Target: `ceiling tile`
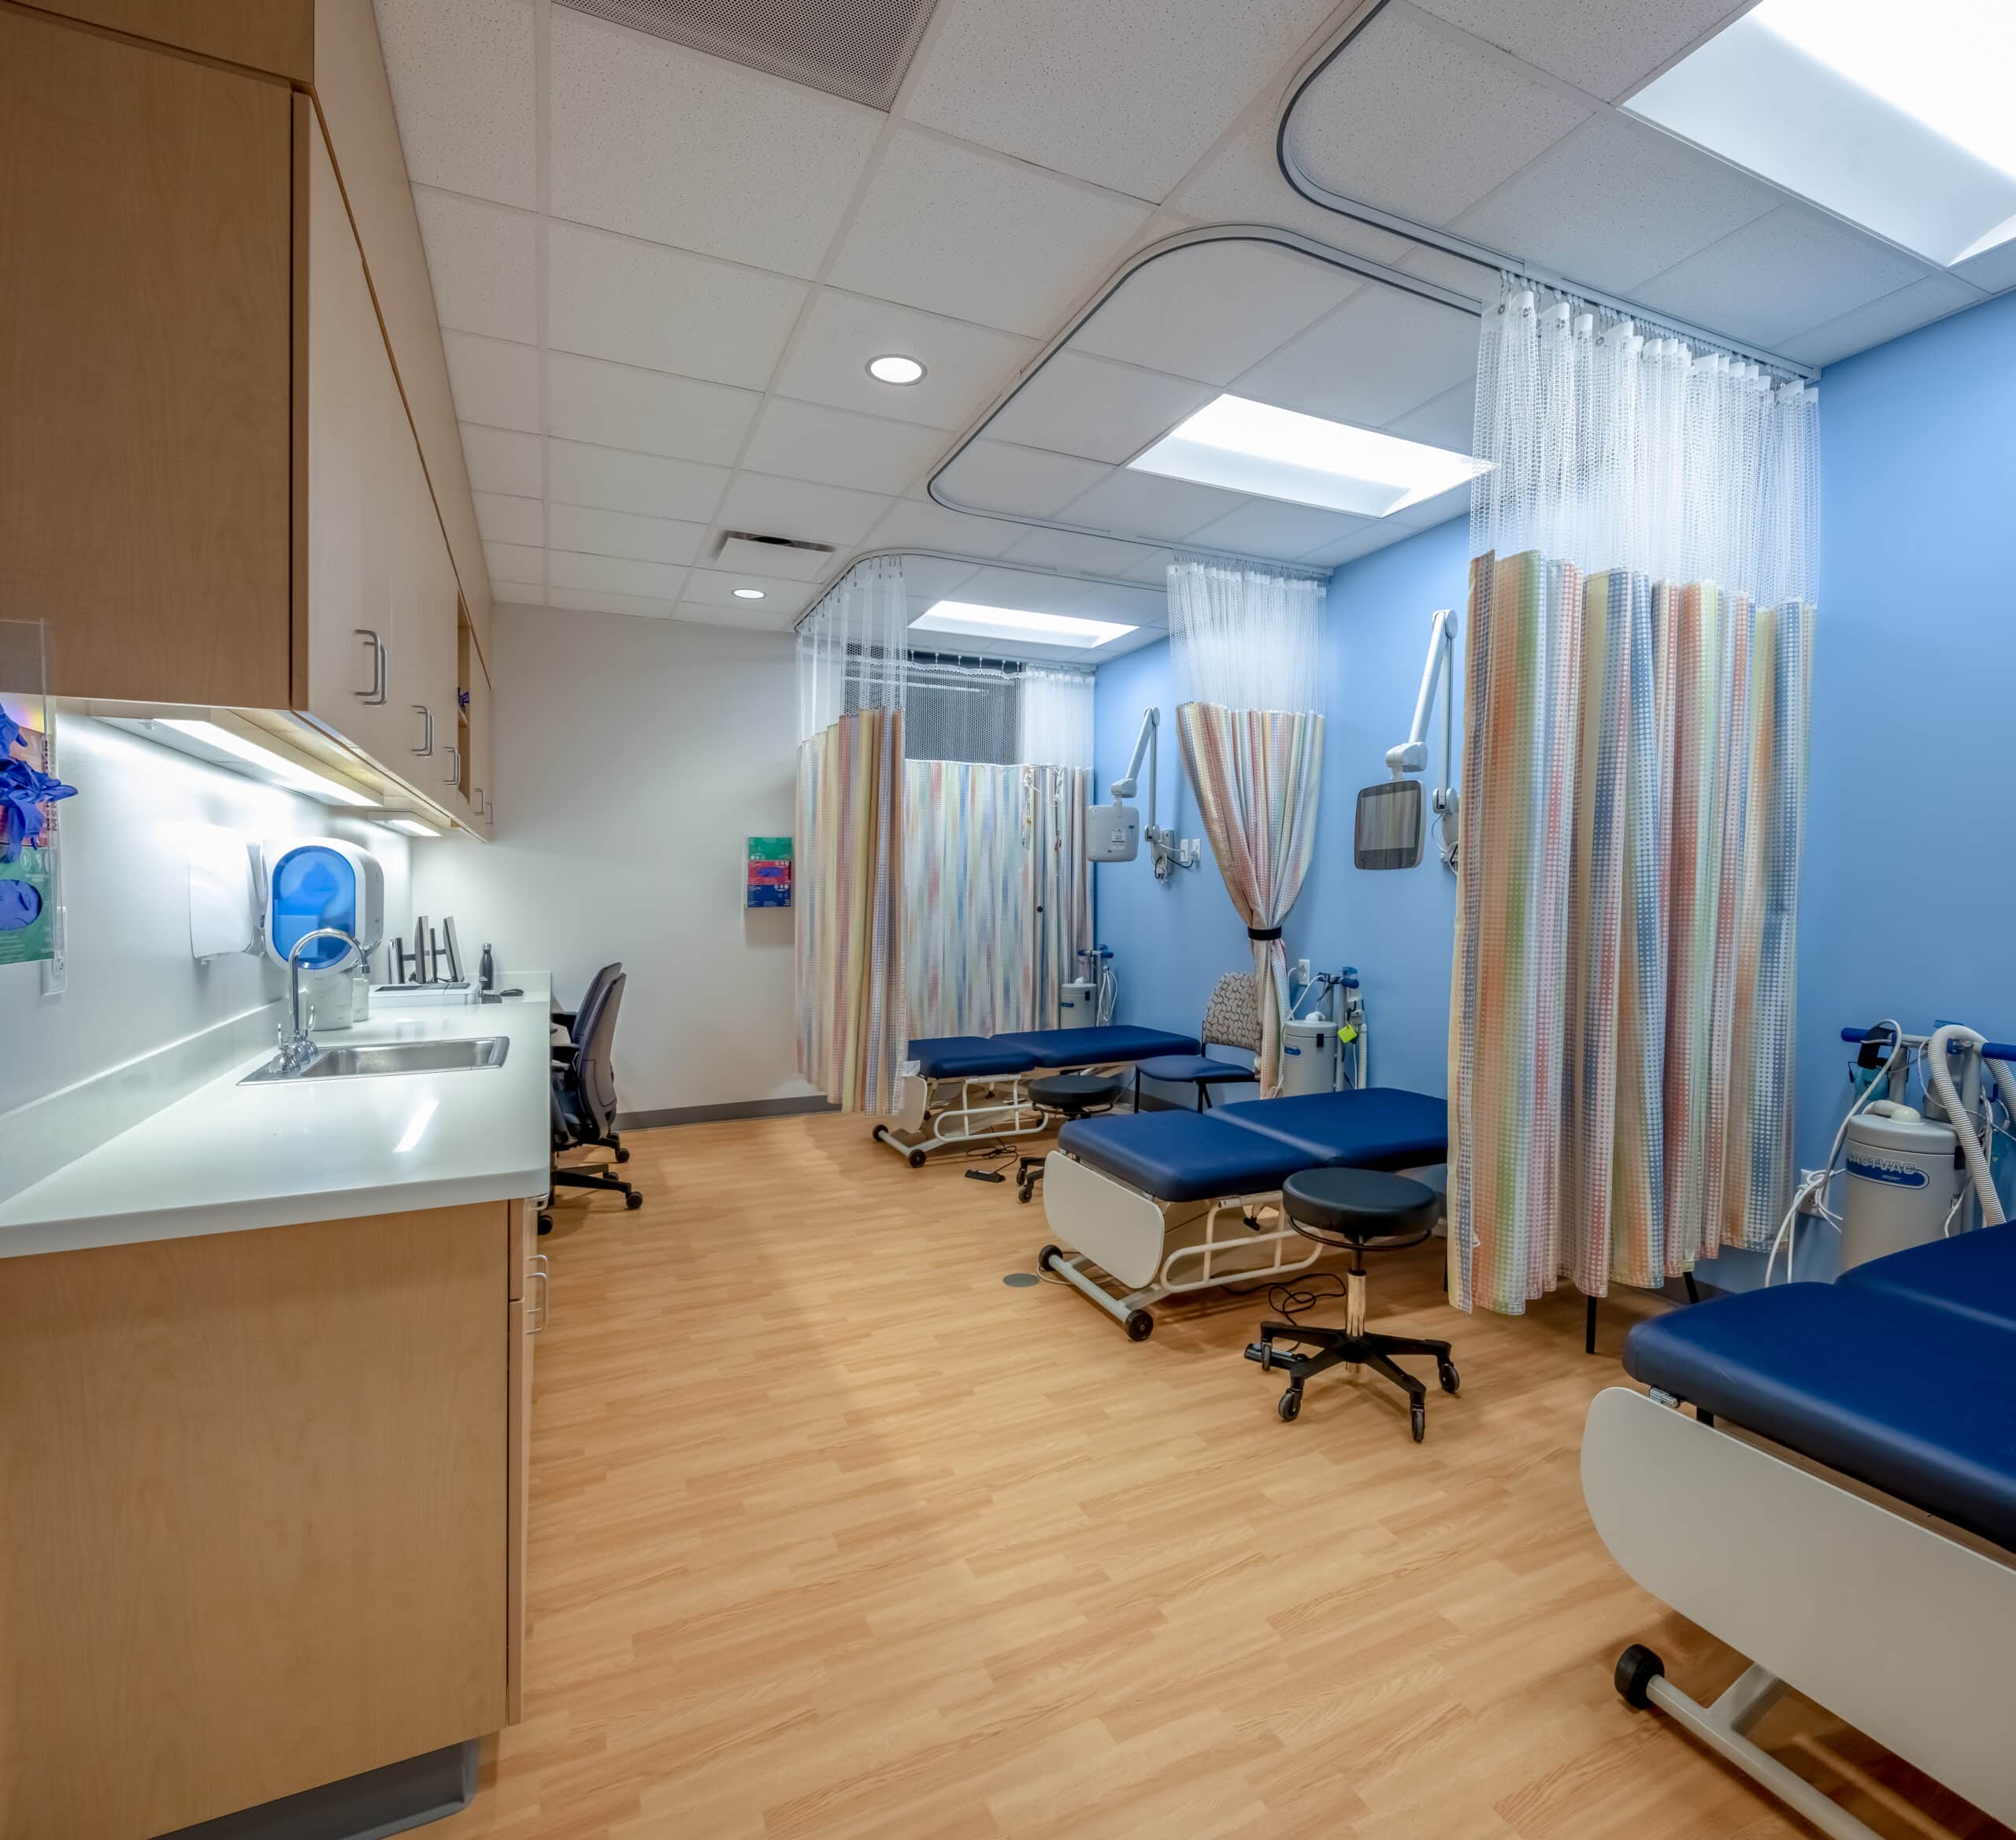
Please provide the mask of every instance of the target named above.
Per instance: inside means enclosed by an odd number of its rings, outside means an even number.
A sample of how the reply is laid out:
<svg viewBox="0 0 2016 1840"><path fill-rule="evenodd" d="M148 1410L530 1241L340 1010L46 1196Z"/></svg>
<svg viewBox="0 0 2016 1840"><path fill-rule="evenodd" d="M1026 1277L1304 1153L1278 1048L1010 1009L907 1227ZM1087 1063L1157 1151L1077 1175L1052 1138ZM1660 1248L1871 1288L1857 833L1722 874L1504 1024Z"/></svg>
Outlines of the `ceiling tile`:
<svg viewBox="0 0 2016 1840"><path fill-rule="evenodd" d="M1300 95L1288 124L1289 145L1302 171L1332 193L1443 227L1589 117L1591 108L1520 74L1483 50L1462 44L1395 8L1378 13Z"/></svg>
<svg viewBox="0 0 2016 1840"><path fill-rule="evenodd" d="M1302 555L1297 560L1303 566L1332 568L1388 545L1403 536L1416 534L1410 531L1395 529L1384 520L1367 519L1356 521L1362 527Z"/></svg>
<svg viewBox="0 0 2016 1840"><path fill-rule="evenodd" d="M812 602L815 591L811 584L784 579L695 568L690 573L684 599L687 603L749 613L795 614ZM762 588L765 598L760 602L746 602L735 597L733 589L747 585Z"/></svg>
<svg viewBox="0 0 2016 1840"><path fill-rule="evenodd" d="M487 571L494 581L536 586L543 584L546 556L543 548L510 543L487 543L484 545Z"/></svg>
<svg viewBox="0 0 2016 1840"><path fill-rule="evenodd" d="M1005 388L1036 347L1030 339L828 288L821 291L802 326L775 388L780 395L949 431L962 430ZM893 354L913 356L926 365L926 376L914 385L894 386L876 381L865 368L873 357Z"/></svg>
<svg viewBox="0 0 2016 1840"><path fill-rule="evenodd" d="M736 461L762 399L759 393L561 352L548 354L548 410L550 432L565 438L674 458L724 465Z"/></svg>
<svg viewBox="0 0 2016 1840"><path fill-rule="evenodd" d="M1131 458L1214 395L1210 386L1087 356L1068 347L1054 354L988 422L989 436L1025 446L1116 463Z"/></svg>
<svg viewBox="0 0 2016 1840"><path fill-rule="evenodd" d="M1392 264L1413 245L1396 235L1342 217L1308 202L1294 190L1280 171L1276 153L1276 131L1280 110L1278 97L1181 187L1169 202L1178 209L1206 222L1258 224L1292 229L1337 249L1377 262Z"/></svg>
<svg viewBox="0 0 2016 1840"><path fill-rule="evenodd" d="M836 286L1011 332L1041 337L1051 332L1065 310L1110 265L1118 250L1147 221L1148 209L1136 201L1092 190L1030 166L900 129L891 138L828 276Z"/></svg>
<svg viewBox="0 0 2016 1840"><path fill-rule="evenodd" d="M1673 137L1618 115L1606 113L1591 119L1456 222L1462 236L1608 291L1625 291L1777 206L1781 196L1725 162L1707 158Z"/></svg>
<svg viewBox="0 0 2016 1840"><path fill-rule="evenodd" d="M1236 382L1232 392L1304 413L1376 428L1474 377L1480 331L1476 317L1384 284L1372 284L1324 321Z"/></svg>
<svg viewBox="0 0 2016 1840"><path fill-rule="evenodd" d="M1899 336L1937 318L1980 302L1986 295L1951 275L1931 275L1781 342L1780 348L1786 356L1807 365L1823 365Z"/></svg>
<svg viewBox="0 0 2016 1840"><path fill-rule="evenodd" d="M808 279L816 273L876 140L884 119L876 111L561 8L552 12L550 65L551 209L556 216Z"/></svg>
<svg viewBox="0 0 2016 1840"><path fill-rule="evenodd" d="M999 556L1027 527L1014 521L970 516L951 511L932 503L907 499L899 502L871 533L870 547L877 549L905 547L941 550L958 555L985 558Z"/></svg>
<svg viewBox="0 0 2016 1840"><path fill-rule="evenodd" d="M548 574L554 587L624 593L669 602L678 599L689 572L683 567L634 559L556 550L548 552Z"/></svg>
<svg viewBox="0 0 2016 1840"><path fill-rule="evenodd" d="M673 617L677 621L716 627L730 627L753 631L789 632L797 616L788 609L767 613L761 603L735 603L730 607L684 600L674 609Z"/></svg>
<svg viewBox="0 0 2016 1840"><path fill-rule="evenodd" d="M548 342L554 348L748 388L765 387L807 291L800 282L555 221L549 228Z"/></svg>
<svg viewBox="0 0 2016 1840"><path fill-rule="evenodd" d="M536 205L533 0L376 0L376 15L406 169L411 180L532 210Z"/></svg>
<svg viewBox="0 0 2016 1840"><path fill-rule="evenodd" d="M545 492L542 444L536 436L463 423L461 432L465 460L472 488L478 490L539 499Z"/></svg>
<svg viewBox="0 0 2016 1840"><path fill-rule="evenodd" d="M959 598L971 604L1038 613L1069 614L1078 612L1083 597L1083 586L1074 580L1003 565L980 569L962 588ZM961 642L958 636L944 635L943 641L947 650L957 649ZM973 641L969 637L965 642L969 648Z"/></svg>
<svg viewBox="0 0 2016 1840"><path fill-rule="evenodd" d="M536 347L450 331L442 335L458 418L492 427L537 433L539 427L539 355Z"/></svg>
<svg viewBox="0 0 2016 1840"><path fill-rule="evenodd" d="M1384 425L1384 432L1459 453L1470 453L1474 437L1476 393L1474 380L1466 380L1443 394Z"/></svg>
<svg viewBox="0 0 2016 1840"><path fill-rule="evenodd" d="M1138 564L1127 572L1129 580L1152 584L1166 592L1166 570L1174 562L1174 551L1165 549L1148 552Z"/></svg>
<svg viewBox="0 0 2016 1840"><path fill-rule="evenodd" d="M1204 547L1277 559L1292 559L1317 547L1352 535L1366 521L1344 514L1277 501L1257 499L1228 516L1192 533L1191 540Z"/></svg>
<svg viewBox="0 0 2016 1840"><path fill-rule="evenodd" d="M2011 238L1973 258L1953 265L1952 273L1978 288L1993 292L2016 287L2016 238Z"/></svg>
<svg viewBox="0 0 2016 1840"><path fill-rule="evenodd" d="M977 572L973 563L914 555L903 559L906 594L914 607L921 608L943 598L951 598Z"/></svg>
<svg viewBox="0 0 2016 1840"><path fill-rule="evenodd" d="M1226 240L1190 245L1158 257L1128 277L1072 336L1069 348L1221 386L1340 304L1366 282L1358 273L1262 242Z"/></svg>
<svg viewBox="0 0 2016 1840"><path fill-rule="evenodd" d="M719 521L732 528L758 534L843 546L858 543L885 514L891 503L887 497L830 485L744 471L736 476L720 508Z"/></svg>
<svg viewBox="0 0 2016 1840"><path fill-rule="evenodd" d="M528 213L450 194L415 187L413 195L440 326L535 344L538 339L537 285L537 219Z"/></svg>
<svg viewBox="0 0 2016 1840"><path fill-rule="evenodd" d="M1666 61L1746 8L1745 0L1527 0L1525 4L1507 6L1503 0L1416 0L1426 10L1606 100L1615 101Z"/></svg>
<svg viewBox="0 0 2016 1840"><path fill-rule="evenodd" d="M1249 502L1245 495L1205 485L1122 469L1114 473L1071 504L1063 514L1070 522L1167 542L1182 538Z"/></svg>
<svg viewBox="0 0 2016 1840"><path fill-rule="evenodd" d="M1163 198L1242 109L1248 98L1324 20L1332 0L1251 0L1237 7L1200 0L942 0L934 20L934 39L906 90L902 110L908 117L1036 164L1151 200Z"/></svg>
<svg viewBox="0 0 2016 1840"><path fill-rule="evenodd" d="M1431 246L1418 246L1394 265L1400 271L1434 284L1478 303L1497 299L1500 272L1495 265L1472 261Z"/></svg>
<svg viewBox="0 0 2016 1840"><path fill-rule="evenodd" d="M556 504L569 503L706 524L710 522L729 476L726 469L555 440L548 443L549 497Z"/></svg>
<svg viewBox="0 0 2016 1840"><path fill-rule="evenodd" d="M485 541L541 547L545 543L544 506L539 497L502 495L476 488L472 494L479 532Z"/></svg>
<svg viewBox="0 0 2016 1840"><path fill-rule="evenodd" d="M704 524L628 514L587 506L555 504L549 509L550 545L554 549L682 566L695 560L707 528Z"/></svg>
<svg viewBox="0 0 2016 1840"><path fill-rule="evenodd" d="M1788 203L1632 291L1648 307L1732 338L1766 346L1896 290L1927 273L1924 264L1802 206Z"/></svg>
<svg viewBox="0 0 2016 1840"><path fill-rule="evenodd" d="M743 464L762 473L893 495L902 492L916 482L946 444L944 435L936 429L780 398L773 398L765 409Z"/></svg>
<svg viewBox="0 0 2016 1840"><path fill-rule="evenodd" d="M602 591L555 588L546 591L546 605L554 609L631 615L636 617L666 618L671 615L673 603L665 599Z"/></svg>
<svg viewBox="0 0 2016 1840"><path fill-rule="evenodd" d="M1109 468L1087 461L984 440L971 443L936 480L940 495L981 510L1040 518L1053 517L1107 474Z"/></svg>
<svg viewBox="0 0 2016 1840"><path fill-rule="evenodd" d="M1040 529L1032 530L1010 549L1006 559L1105 575L1121 575L1140 562L1142 551L1136 544L1065 531Z"/></svg>

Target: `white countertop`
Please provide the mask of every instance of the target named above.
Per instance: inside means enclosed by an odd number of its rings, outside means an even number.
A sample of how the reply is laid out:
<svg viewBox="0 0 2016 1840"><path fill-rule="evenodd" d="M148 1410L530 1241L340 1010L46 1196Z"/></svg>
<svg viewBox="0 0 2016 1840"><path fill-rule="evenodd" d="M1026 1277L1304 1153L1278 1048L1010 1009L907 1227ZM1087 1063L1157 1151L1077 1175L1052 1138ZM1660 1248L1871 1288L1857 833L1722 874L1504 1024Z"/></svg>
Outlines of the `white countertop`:
<svg viewBox="0 0 2016 1840"><path fill-rule="evenodd" d="M511 1042L503 1065L495 1068L241 1085L238 1081L272 1055L271 1044L171 1104L0 1204L0 1257L543 1195L547 1187L550 1136L549 1006L543 981L526 978L526 996L495 1004L382 1010L368 1022L317 1037L331 1045L505 1035Z"/></svg>

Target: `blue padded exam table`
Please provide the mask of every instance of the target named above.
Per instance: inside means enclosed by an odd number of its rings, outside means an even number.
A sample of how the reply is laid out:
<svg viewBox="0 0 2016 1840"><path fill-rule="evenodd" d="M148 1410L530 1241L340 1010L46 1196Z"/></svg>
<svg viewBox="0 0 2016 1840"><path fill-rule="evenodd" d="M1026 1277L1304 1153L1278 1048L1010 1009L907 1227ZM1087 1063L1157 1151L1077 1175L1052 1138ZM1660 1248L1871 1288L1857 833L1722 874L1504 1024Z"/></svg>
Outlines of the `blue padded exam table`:
<svg viewBox="0 0 2016 1840"><path fill-rule="evenodd" d="M1617 1662L1616 1685L1629 1705L1662 1710L1836 1840L1874 1840L1870 1829L1751 1740L1748 1729L1790 1686L2003 1822L2016 1824L2016 1226L1994 1226L1867 1262L1830 1284L1793 1283L1718 1299L1637 1324L1625 1345L1625 1368L1647 1389L1609 1388L1592 1404L1581 1450L1584 1497L1604 1544L1633 1580L1748 1657L1753 1664L1713 1705L1703 1706L1666 1681L1658 1656L1635 1644Z"/></svg>
<svg viewBox="0 0 2016 1840"><path fill-rule="evenodd" d="M959 1036L912 1040L902 1076L895 1122L875 1126L873 1138L897 1151L916 1169L936 1150L971 1148L1041 1131L1047 1122L1029 1101L1024 1081L1040 1074L1117 1067L1167 1054L1196 1053L1199 1045L1194 1038L1133 1026L1108 1025L1003 1033L992 1037Z"/></svg>
<svg viewBox="0 0 2016 1840"><path fill-rule="evenodd" d="M1279 1189L1291 1174L1318 1167L1351 1167L1392 1170L1431 1168L1446 1157L1447 1101L1403 1089L1372 1088L1233 1103L1205 1113L1169 1110L1075 1120L1065 1125L1043 1170L1044 1205L1058 1244L1045 1247L1038 1259L1122 1324L1132 1340L1153 1333L1152 1305L1166 1296L1305 1270L1326 1249L1295 1233L1278 1210ZM1116 1297L1094 1271L1126 1288Z"/></svg>

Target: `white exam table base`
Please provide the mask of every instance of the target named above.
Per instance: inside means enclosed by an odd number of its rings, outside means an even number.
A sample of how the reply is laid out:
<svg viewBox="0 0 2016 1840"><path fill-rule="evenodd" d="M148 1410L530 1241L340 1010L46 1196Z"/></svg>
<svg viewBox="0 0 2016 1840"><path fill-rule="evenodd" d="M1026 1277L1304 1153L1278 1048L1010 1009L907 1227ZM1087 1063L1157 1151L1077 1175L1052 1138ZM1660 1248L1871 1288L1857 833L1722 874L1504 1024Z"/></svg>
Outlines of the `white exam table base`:
<svg viewBox="0 0 2016 1840"><path fill-rule="evenodd" d="M1034 1134L1045 1129L1047 1120L1028 1103L1021 1075L997 1075L932 1081L920 1076L905 1076L902 1109L892 1123L876 1125L873 1137L917 1167L933 1152ZM958 1088L957 1103L932 1106L933 1098L951 1099L953 1087Z"/></svg>
<svg viewBox="0 0 2016 1840"><path fill-rule="evenodd" d="M1610 1553L1633 1581L1755 1663L1712 1707L1703 1707L1661 1676L1647 1689L1650 1700L1836 1840L1878 1840L1873 1831L1744 1735L1785 1686L1795 1689L2003 1823L2016 1823L2016 1567L1967 1533L1854 1482L1783 1455L1747 1434L1712 1426L1629 1388L1614 1387L1592 1400L1582 1445L1582 1482L1592 1521Z"/></svg>
<svg viewBox="0 0 2016 1840"><path fill-rule="evenodd" d="M1043 1193L1047 1222L1063 1245L1043 1263L1125 1327L1132 1339L1144 1340L1153 1327L1149 1308L1169 1296L1212 1289L1228 1282L1276 1278L1306 1270L1327 1249L1294 1233L1280 1212L1277 1193L1225 1196L1202 1203L1163 1204L1085 1165L1062 1151L1052 1151L1045 1160ZM1091 1274L1093 1266L1129 1289L1118 1298ZM1243 1223L1262 1209L1273 1211L1273 1224L1255 1231Z"/></svg>

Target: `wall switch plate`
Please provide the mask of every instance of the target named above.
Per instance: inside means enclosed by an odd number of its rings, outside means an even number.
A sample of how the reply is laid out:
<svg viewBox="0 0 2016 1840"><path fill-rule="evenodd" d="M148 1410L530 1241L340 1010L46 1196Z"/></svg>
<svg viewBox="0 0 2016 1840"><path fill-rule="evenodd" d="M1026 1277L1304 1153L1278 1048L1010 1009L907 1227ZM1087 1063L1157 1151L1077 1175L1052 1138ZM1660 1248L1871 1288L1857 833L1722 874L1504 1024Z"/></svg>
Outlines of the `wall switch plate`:
<svg viewBox="0 0 2016 1840"><path fill-rule="evenodd" d="M43 963L42 992L44 996L61 996L67 989L67 906L59 903L51 912L50 933L51 956Z"/></svg>

